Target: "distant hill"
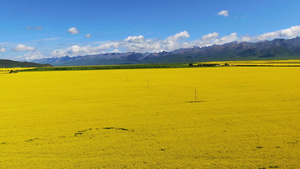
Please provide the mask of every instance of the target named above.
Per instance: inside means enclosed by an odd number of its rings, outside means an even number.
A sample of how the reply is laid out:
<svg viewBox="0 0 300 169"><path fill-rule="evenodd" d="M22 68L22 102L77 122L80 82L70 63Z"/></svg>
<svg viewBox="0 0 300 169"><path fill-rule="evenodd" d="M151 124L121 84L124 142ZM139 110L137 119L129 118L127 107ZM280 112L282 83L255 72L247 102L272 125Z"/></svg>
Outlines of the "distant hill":
<svg viewBox="0 0 300 169"><path fill-rule="evenodd" d="M9 60L6 60L0 59L0 68L3 67L9 68L14 67L49 67L53 65L47 64L41 64L29 62L21 62Z"/></svg>
<svg viewBox="0 0 300 169"><path fill-rule="evenodd" d="M67 56L58 58L47 58L33 61L36 63L41 63L45 64L48 63L56 66L89 65L103 65L126 64L134 64L157 63L187 63L192 62L215 61L224 61L247 60L255 60L296 59L300 59L300 37L297 37L293 39L277 39L270 41L256 42L258 43L245 42L237 43L239 42L234 42L222 45L215 45L207 47L201 47L187 48L175 50L170 52L150 53L137 53L133 52L121 53L109 53L105 54L71 57Z"/></svg>

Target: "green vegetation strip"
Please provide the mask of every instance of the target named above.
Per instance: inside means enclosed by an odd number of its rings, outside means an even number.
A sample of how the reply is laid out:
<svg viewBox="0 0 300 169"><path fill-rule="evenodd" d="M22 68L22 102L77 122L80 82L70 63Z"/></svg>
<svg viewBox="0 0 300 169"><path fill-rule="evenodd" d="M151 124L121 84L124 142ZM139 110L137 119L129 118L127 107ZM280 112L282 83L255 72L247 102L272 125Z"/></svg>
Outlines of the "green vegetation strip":
<svg viewBox="0 0 300 169"><path fill-rule="evenodd" d="M159 68L178 68L189 67L189 65L188 64L184 64L180 63L178 64L143 64L125 65L108 65L90 66L65 66L59 67L61 66L55 67L38 67L33 69L27 70L23 70L26 71L59 71L78 70L97 70L116 69L140 69Z"/></svg>

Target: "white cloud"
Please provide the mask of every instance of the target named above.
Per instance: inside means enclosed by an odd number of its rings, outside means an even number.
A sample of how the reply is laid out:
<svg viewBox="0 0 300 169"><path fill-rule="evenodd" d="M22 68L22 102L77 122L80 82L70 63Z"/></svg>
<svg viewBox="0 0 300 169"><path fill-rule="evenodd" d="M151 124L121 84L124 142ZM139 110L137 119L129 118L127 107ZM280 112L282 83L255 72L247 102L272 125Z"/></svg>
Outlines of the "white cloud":
<svg viewBox="0 0 300 169"><path fill-rule="evenodd" d="M252 39L255 41L262 41L269 40L277 38L295 38L295 37L300 35L300 25L296 25L298 26L293 26L289 28L276 31L272 32L265 33L257 36Z"/></svg>
<svg viewBox="0 0 300 169"><path fill-rule="evenodd" d="M32 60L39 59L43 58L43 54L40 52L36 50L32 51L31 51L23 55L25 56L21 57L27 60Z"/></svg>
<svg viewBox="0 0 300 169"><path fill-rule="evenodd" d="M41 26L34 27L28 26L27 25L26 29L33 30L42 30L45 29Z"/></svg>
<svg viewBox="0 0 300 169"><path fill-rule="evenodd" d="M79 32L76 27L71 27L73 28L68 29L68 32L72 35L80 33Z"/></svg>
<svg viewBox="0 0 300 169"><path fill-rule="evenodd" d="M143 43L145 39L142 35L138 35L140 36L131 36L127 37L124 41L128 42L137 43Z"/></svg>
<svg viewBox="0 0 300 169"><path fill-rule="evenodd" d="M166 39L168 40L177 41L177 40L181 40L187 38L191 37L190 36L187 31L183 31L181 32L176 34L172 36L170 36Z"/></svg>
<svg viewBox="0 0 300 169"><path fill-rule="evenodd" d="M13 49L16 51L31 51L35 49L35 47L27 46L23 44L19 44Z"/></svg>
<svg viewBox="0 0 300 169"><path fill-rule="evenodd" d="M172 36L170 36L163 40L158 41L154 41L154 43L149 45L148 46L149 49L151 49L151 51L156 52L167 51L171 51L177 49L182 48L181 44L183 43L179 41L181 41L182 40L190 37L190 36L187 31L183 31L181 32L176 34Z"/></svg>
<svg viewBox="0 0 300 169"><path fill-rule="evenodd" d="M213 41L213 44L220 45L227 43L233 42L238 40L237 33L231 33L230 35L222 37L222 38L217 39Z"/></svg>
<svg viewBox="0 0 300 169"><path fill-rule="evenodd" d="M293 38L299 35L300 33L300 25L296 26L293 26L289 28L281 30L280 31L280 36L283 37Z"/></svg>
<svg viewBox="0 0 300 169"><path fill-rule="evenodd" d="M219 12L218 11L218 15L221 15L227 17L229 16L229 14L227 10L223 10Z"/></svg>
<svg viewBox="0 0 300 169"><path fill-rule="evenodd" d="M0 52L6 52L6 49L5 48L0 46Z"/></svg>
<svg viewBox="0 0 300 169"><path fill-rule="evenodd" d="M246 35L244 36L243 36L237 41L242 42L249 42L253 41L253 37L249 36L250 35Z"/></svg>
<svg viewBox="0 0 300 169"><path fill-rule="evenodd" d="M84 55L90 55L102 53L115 52L120 52L122 48L124 52L159 52L165 50L165 51L169 51L177 49L181 47L180 43L177 41L190 37L190 36L187 31L183 31L172 36L170 36L163 40L151 39L147 39L143 36L142 35L136 36L130 36L124 39L124 40L113 42L101 42L103 43L97 46L90 46L92 45L82 46L74 45L66 49L64 49L54 50L51 54L52 56L59 57L65 56L67 55L71 57L75 56Z"/></svg>
<svg viewBox="0 0 300 169"><path fill-rule="evenodd" d="M262 34L258 36L257 35L257 40L260 41L264 41L270 39L274 39L278 37L279 37L280 33L281 32L278 31L274 32L270 32Z"/></svg>
<svg viewBox="0 0 300 169"><path fill-rule="evenodd" d="M74 45L66 49L61 49L55 50L52 52L51 53L52 56L59 57L65 56L67 55L71 57L75 56L84 55L90 55L102 53L107 50L113 48L118 48L118 44L113 42L109 43L108 43L97 46L91 46L89 45L81 47L77 45Z"/></svg>
<svg viewBox="0 0 300 169"><path fill-rule="evenodd" d="M67 55L71 57L75 56L84 55L90 55L103 53L116 52L121 52L120 48L123 49L122 52L153 52L170 51L175 50L181 48L187 48L195 46L203 47L206 46L210 46L214 44L218 44L219 45L231 42L238 40L237 33L233 33L227 36L217 38L219 34L215 32L204 35L201 39L190 42L182 41L181 40L191 37L190 36L187 31L184 31L168 37L162 40L154 39L146 39L143 35L135 36L130 36L121 41L113 42L107 42L97 46L90 46L92 45L82 46L74 45L66 49L62 49L56 50L51 53L52 56L59 57L65 56Z"/></svg>
<svg viewBox="0 0 300 169"><path fill-rule="evenodd" d="M212 32L214 33L208 33L210 34L203 35L201 39L204 40L208 40L215 39L219 34L216 32Z"/></svg>
<svg viewBox="0 0 300 169"><path fill-rule="evenodd" d="M196 40L188 41L185 39L191 37L187 31L183 31L175 34L164 39L151 38L153 39L146 38L142 35L134 36L129 36L123 40L92 43L86 46L74 45L64 49L60 49L52 51L48 56L55 57L61 57L67 55L71 57L97 54L115 52L115 53L122 52L153 52L170 51L175 50L181 48L188 48L196 46L201 47L209 46L214 45L222 45L226 43L235 42L255 42L265 40L271 40L277 38L292 38L300 35L300 26L294 26L289 28L272 32L269 32L262 34L254 36L245 35L243 36L239 35L235 32L225 36L221 36L216 32L209 33Z"/></svg>
<svg viewBox="0 0 300 169"><path fill-rule="evenodd" d="M86 38L90 38L91 36L91 34L86 34L85 36Z"/></svg>

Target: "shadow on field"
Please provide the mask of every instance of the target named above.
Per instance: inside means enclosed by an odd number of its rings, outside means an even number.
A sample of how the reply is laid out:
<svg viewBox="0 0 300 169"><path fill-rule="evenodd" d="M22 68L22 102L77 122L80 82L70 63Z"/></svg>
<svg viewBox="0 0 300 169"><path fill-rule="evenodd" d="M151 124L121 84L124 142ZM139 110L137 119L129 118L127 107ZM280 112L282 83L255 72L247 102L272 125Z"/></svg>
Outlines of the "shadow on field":
<svg viewBox="0 0 300 169"><path fill-rule="evenodd" d="M206 101L184 101L187 103L199 103L204 102Z"/></svg>
<svg viewBox="0 0 300 169"><path fill-rule="evenodd" d="M93 130L98 130L102 129L109 130L116 130L127 131L134 132L134 130L130 130L125 128L108 127L105 127L101 128L94 128L96 129L91 128L83 130L80 130L75 133L74 134L75 137L82 136L87 132Z"/></svg>

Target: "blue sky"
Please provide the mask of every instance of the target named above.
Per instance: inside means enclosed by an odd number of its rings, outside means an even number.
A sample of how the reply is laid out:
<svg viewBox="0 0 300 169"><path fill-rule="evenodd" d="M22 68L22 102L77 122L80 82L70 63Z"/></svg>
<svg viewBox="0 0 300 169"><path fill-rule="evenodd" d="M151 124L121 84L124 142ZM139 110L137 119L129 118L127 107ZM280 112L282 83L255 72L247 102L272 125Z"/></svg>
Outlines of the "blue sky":
<svg viewBox="0 0 300 169"><path fill-rule="evenodd" d="M66 55L73 56L114 52L151 52L170 51L180 48L198 46L202 47L217 44L222 44L234 41L248 41L252 42L277 38L292 38L300 35L300 0L245 0L241 1L231 0L153 0L149 1L143 0L31 0L0 0L0 21L0 59L27 60L49 57L61 57Z"/></svg>

